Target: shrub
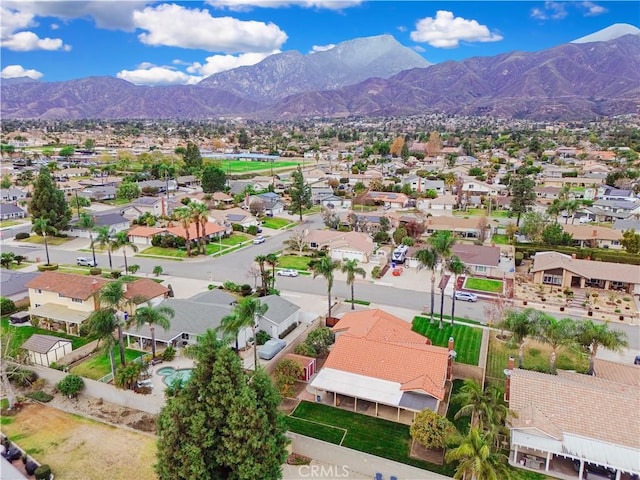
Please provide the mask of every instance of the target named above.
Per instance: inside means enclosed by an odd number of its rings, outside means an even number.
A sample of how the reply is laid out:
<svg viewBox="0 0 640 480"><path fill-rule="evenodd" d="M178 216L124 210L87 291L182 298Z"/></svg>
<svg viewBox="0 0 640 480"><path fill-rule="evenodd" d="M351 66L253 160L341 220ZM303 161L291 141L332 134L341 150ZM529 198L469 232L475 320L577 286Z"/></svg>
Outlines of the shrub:
<svg viewBox="0 0 640 480"><path fill-rule="evenodd" d="M140 265L135 264L133 265L129 265L128 268L128 272L131 274L135 274L140 269Z"/></svg>
<svg viewBox="0 0 640 480"><path fill-rule="evenodd" d="M372 277L377 279L380 276L381 268L380 266L374 266L371 272Z"/></svg>
<svg viewBox="0 0 640 480"><path fill-rule="evenodd" d="M271 337L268 333L262 330L259 330L256 335L256 339L257 345L264 345Z"/></svg>
<svg viewBox="0 0 640 480"><path fill-rule="evenodd" d="M16 307L14 302L10 299L5 297L0 297L0 314L4 316L4 315L8 315L16 311Z"/></svg>
<svg viewBox="0 0 640 480"><path fill-rule="evenodd" d="M29 386L38 379L37 373L31 370L26 369L17 367L7 367L7 376L9 380L13 382L22 387L26 387Z"/></svg>
<svg viewBox="0 0 640 480"><path fill-rule="evenodd" d="M122 272L118 270L113 270L110 274L112 278L117 279L121 276Z"/></svg>
<svg viewBox="0 0 640 480"><path fill-rule="evenodd" d="M163 273L163 267L158 265L153 268L153 274L157 277L161 274Z"/></svg>
<svg viewBox="0 0 640 480"><path fill-rule="evenodd" d="M520 251L519 251L515 253L515 264L516 266L520 266L521 265L524 258L524 253Z"/></svg>
<svg viewBox="0 0 640 480"><path fill-rule="evenodd" d="M312 346L305 342L303 342L295 347L294 352L295 354L311 357L317 357L317 353L316 352Z"/></svg>
<svg viewBox="0 0 640 480"><path fill-rule="evenodd" d="M258 232L258 227L255 225L250 225L246 230L247 233L251 235L256 235Z"/></svg>
<svg viewBox="0 0 640 480"><path fill-rule="evenodd" d="M215 285L211 284L208 284L207 289L210 290L214 290L216 288Z"/></svg>
<svg viewBox="0 0 640 480"><path fill-rule="evenodd" d="M292 332L298 325L298 323L296 322L291 325L284 331L279 335L279 338L282 339L284 338Z"/></svg>
<svg viewBox="0 0 640 480"><path fill-rule="evenodd" d="M313 347L314 351L320 356L324 356L328 354L330 345L334 343L334 337L333 333L331 329L327 327L319 327L310 332L305 342Z"/></svg>
<svg viewBox="0 0 640 480"><path fill-rule="evenodd" d="M174 359L176 355L176 351L174 347L170 345L169 344L162 354L162 358L163 360L168 362L173 360Z"/></svg>
<svg viewBox="0 0 640 480"><path fill-rule="evenodd" d="M89 269L89 274L94 276L103 274L102 273L102 269L97 267L93 267Z"/></svg>
<svg viewBox="0 0 640 480"><path fill-rule="evenodd" d="M240 288L238 285L230 281L225 281L223 284L224 289L231 292L238 292Z"/></svg>
<svg viewBox="0 0 640 480"><path fill-rule="evenodd" d="M48 265L44 264L41 264L37 266L38 271L42 272L47 271L53 271L58 269L58 264L52 264Z"/></svg>
<svg viewBox="0 0 640 480"><path fill-rule="evenodd" d="M248 284L244 284L239 287L240 293L243 297L250 296L253 290L252 287Z"/></svg>
<svg viewBox="0 0 640 480"><path fill-rule="evenodd" d="M232 224L232 230L235 231L240 232L244 232L244 228L242 225L238 224Z"/></svg>
<svg viewBox="0 0 640 480"><path fill-rule="evenodd" d="M51 469L49 465L44 464L42 465L41 465L35 470L34 475L36 480L49 480L51 477Z"/></svg>
<svg viewBox="0 0 640 480"><path fill-rule="evenodd" d="M158 247L161 246L162 240L162 236L157 234L152 237L151 242L152 246Z"/></svg>
<svg viewBox="0 0 640 480"><path fill-rule="evenodd" d="M50 402L53 398L53 396L43 391L36 391L25 394L26 397L39 402L46 403Z"/></svg>
<svg viewBox="0 0 640 480"><path fill-rule="evenodd" d="M286 398L294 397L295 393L293 386L298 379L303 375L303 368L298 362L288 359L284 359L277 363L275 371L275 383L281 395Z"/></svg>
<svg viewBox="0 0 640 480"><path fill-rule="evenodd" d="M15 235L15 240L21 240L26 239L30 237L30 234L27 232L20 232Z"/></svg>
<svg viewBox="0 0 640 480"><path fill-rule="evenodd" d="M70 374L64 378L57 384L57 388L59 392L71 398L76 396L84 387L84 382L82 378L78 375Z"/></svg>

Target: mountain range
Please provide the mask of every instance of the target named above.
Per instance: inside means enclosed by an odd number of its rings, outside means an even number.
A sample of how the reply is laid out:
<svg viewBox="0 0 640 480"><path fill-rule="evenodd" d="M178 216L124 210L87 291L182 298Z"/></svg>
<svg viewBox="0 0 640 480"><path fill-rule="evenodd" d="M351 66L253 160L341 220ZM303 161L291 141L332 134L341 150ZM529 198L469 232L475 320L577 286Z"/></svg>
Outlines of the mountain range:
<svg viewBox="0 0 640 480"><path fill-rule="evenodd" d="M155 87L139 86L111 77L92 77L62 82L3 81L1 88L0 113L4 119L197 119L227 117L239 117L270 120L311 117L383 116L434 113L478 115L539 120L570 120L638 112L640 99L640 35L623 25L614 26L570 43L537 52L512 52L490 57L479 57L431 65L420 55L399 43L390 35L362 38L344 42L327 51L304 55L294 51L273 55L253 66L241 67L207 77L196 85Z"/></svg>

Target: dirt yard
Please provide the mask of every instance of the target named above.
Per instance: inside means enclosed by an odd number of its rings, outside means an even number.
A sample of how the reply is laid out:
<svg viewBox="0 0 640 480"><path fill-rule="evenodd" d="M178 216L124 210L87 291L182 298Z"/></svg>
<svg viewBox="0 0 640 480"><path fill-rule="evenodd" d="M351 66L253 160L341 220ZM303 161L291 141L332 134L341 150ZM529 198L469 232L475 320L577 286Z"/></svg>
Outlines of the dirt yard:
<svg viewBox="0 0 640 480"><path fill-rule="evenodd" d="M59 408L33 403L26 404L15 416L3 417L2 432L42 463L49 464L57 478L69 480L105 480L134 478L138 480L157 479L153 469L156 450L154 434L132 430L135 425L148 431L154 427L155 419L147 414L100 402L94 399L82 398L75 400L64 399L57 395L54 401ZM72 410L78 414L66 413ZM129 427L119 427L115 425L126 425ZM101 419L110 423L105 423L96 419Z"/></svg>

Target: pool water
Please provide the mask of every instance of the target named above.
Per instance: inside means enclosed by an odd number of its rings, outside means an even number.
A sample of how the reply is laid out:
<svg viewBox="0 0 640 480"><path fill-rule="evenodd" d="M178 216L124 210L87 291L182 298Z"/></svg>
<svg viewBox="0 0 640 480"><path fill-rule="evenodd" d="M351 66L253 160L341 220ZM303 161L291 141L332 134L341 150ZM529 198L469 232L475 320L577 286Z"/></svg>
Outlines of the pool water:
<svg viewBox="0 0 640 480"><path fill-rule="evenodd" d="M189 380L192 374L193 368L175 369L172 367L163 367L158 369L156 373L163 377L163 381L166 385L171 386L177 381L181 382L185 382Z"/></svg>

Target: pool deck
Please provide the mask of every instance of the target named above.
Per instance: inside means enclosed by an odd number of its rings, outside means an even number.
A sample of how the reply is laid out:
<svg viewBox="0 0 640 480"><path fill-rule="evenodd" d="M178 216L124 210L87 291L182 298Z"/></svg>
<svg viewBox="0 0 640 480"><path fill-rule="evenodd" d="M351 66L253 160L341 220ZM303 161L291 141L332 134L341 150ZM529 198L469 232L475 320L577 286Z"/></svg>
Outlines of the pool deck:
<svg viewBox="0 0 640 480"><path fill-rule="evenodd" d="M151 395L164 397L164 391L167 387L163 380L165 376L156 373L163 368L170 367L176 370L183 369L190 369L194 367L194 361L184 357L176 357L172 362L164 362L150 367L151 377L148 379L152 381L153 386Z"/></svg>

